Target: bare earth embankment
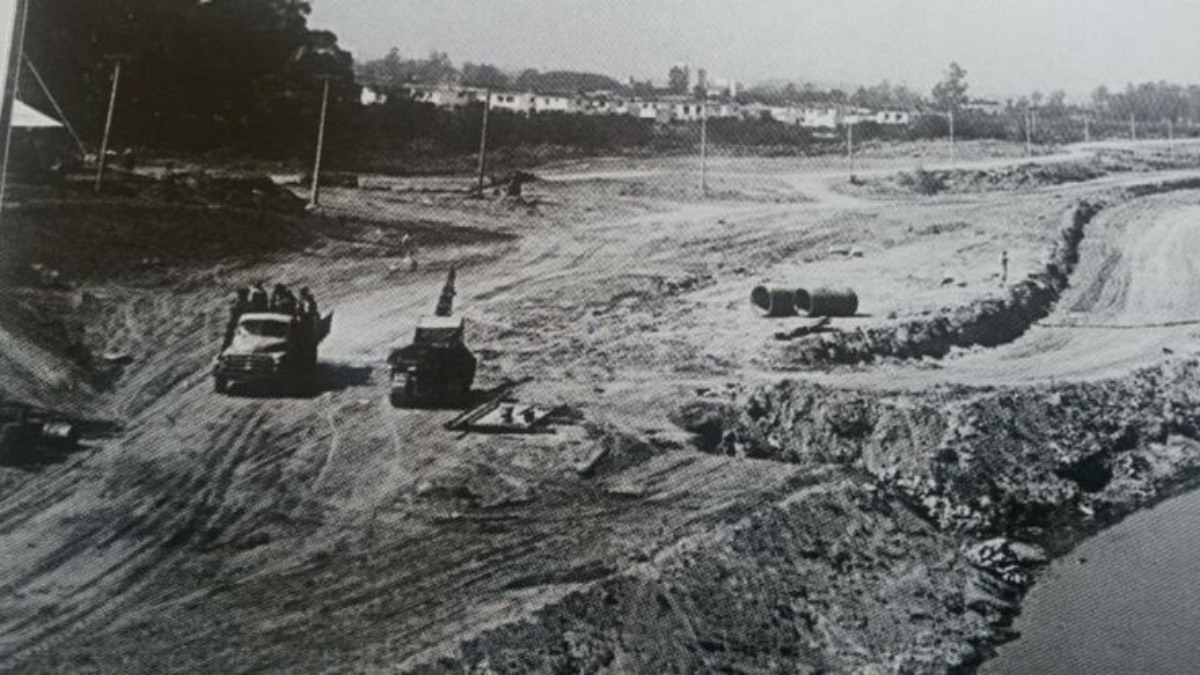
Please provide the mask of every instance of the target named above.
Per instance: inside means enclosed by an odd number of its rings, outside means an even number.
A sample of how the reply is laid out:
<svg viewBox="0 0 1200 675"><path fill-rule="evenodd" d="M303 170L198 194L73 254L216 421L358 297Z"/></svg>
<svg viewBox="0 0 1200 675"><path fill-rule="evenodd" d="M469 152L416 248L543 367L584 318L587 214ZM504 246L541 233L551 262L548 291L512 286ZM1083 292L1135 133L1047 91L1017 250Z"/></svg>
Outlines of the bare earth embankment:
<svg viewBox="0 0 1200 675"><path fill-rule="evenodd" d="M372 178L369 189L329 189L317 218L251 203L219 208L169 194L129 195L102 206L64 195L33 195L16 211L28 220L3 300L21 309L1 318L0 373L9 397L113 420L121 426L55 465L0 467L0 666L9 671L209 671L343 668L438 672L799 670L936 672L969 668L1001 639L1044 549L1056 554L1078 536L1188 483L1197 457L1195 325L1200 309L1189 258L1200 201L1187 172L1135 171L1027 189L884 195L833 185L842 168L799 160L724 159L712 163L713 199L700 200L689 161L603 162L550 169L524 199L466 199L437 180ZM432 307L450 264L458 266L457 309L468 321L468 342L481 358L480 389L527 375L522 401L569 407L582 421L543 436L460 436L441 427L455 412L396 410L386 402L384 357ZM305 398L228 397L212 394L206 369L219 344L226 295L235 285L261 278L311 286L336 318L322 353L321 393ZM832 334L777 340L800 319L766 320L750 309L749 288L762 282L852 285L862 299L860 316L834 320ZM31 261L58 268L68 283L49 289L20 276ZM405 233L420 247L416 271L401 263L397 246ZM109 240L139 252L115 265L99 264ZM883 156L859 171L893 173L901 159ZM126 356L114 373L104 354Z"/></svg>

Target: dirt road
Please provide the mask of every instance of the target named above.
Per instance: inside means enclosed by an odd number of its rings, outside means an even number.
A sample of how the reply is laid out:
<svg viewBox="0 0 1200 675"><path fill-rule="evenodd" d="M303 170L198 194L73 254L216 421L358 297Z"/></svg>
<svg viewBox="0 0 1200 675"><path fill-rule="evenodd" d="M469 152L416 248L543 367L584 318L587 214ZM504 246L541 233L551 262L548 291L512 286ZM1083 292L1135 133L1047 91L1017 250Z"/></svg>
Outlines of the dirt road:
<svg viewBox="0 0 1200 675"><path fill-rule="evenodd" d="M1140 199L1111 208L1089 225L1073 280L1050 316L1034 325L1024 337L998 348L959 353L938 363L936 367L888 366L866 373L815 377L818 381L850 388L923 389L945 383L979 386L1024 384L1060 380L1096 380L1114 377L1177 355L1200 354L1200 266L1195 259L1200 247L1200 197L1191 192Z"/></svg>

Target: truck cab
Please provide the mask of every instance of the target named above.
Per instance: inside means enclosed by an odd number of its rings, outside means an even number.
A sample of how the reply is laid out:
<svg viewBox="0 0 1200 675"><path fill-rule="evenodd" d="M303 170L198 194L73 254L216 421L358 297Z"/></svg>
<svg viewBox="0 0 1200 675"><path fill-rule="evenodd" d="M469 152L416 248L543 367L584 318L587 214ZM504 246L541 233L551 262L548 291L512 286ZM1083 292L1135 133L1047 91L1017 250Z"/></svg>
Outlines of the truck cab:
<svg viewBox="0 0 1200 675"><path fill-rule="evenodd" d="M311 383L315 374L318 344L328 334L332 316L308 317L277 313L247 313L239 318L231 343L217 358L213 368L214 391L225 392L236 386L305 386Z"/></svg>

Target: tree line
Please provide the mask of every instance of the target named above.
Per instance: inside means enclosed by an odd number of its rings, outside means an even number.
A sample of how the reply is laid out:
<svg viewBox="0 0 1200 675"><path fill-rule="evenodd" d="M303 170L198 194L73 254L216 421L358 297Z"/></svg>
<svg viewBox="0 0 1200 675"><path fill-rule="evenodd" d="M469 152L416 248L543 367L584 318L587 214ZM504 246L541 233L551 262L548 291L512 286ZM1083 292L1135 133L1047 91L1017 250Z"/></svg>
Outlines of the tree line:
<svg viewBox="0 0 1200 675"><path fill-rule="evenodd" d="M331 77L334 114L344 115L357 98L352 55L339 47L335 34L307 27L310 4L297 0L37 0L30 3L25 45L26 54L66 116L86 140L98 145L117 60L122 64L113 135L114 143L169 150L200 151L216 148L265 155L286 154L313 135L320 106L321 77ZM28 68L22 75L21 96L31 104L48 111L54 108Z"/></svg>
<svg viewBox="0 0 1200 675"><path fill-rule="evenodd" d="M481 106L444 110L396 98L383 106L360 106L356 80L394 86L423 82L453 82L480 87L565 91L605 90L641 96L686 91L693 81L686 67L672 68L665 91L648 82L622 83L602 74L568 71L505 71L489 63L455 65L444 51L421 58L405 58L395 49L383 57L357 64L331 32L309 28L310 5L300 0L39 0L31 2L25 51L66 116L94 147L99 142L116 62L122 63L113 145L176 152L208 153L214 151L276 159L304 159L311 151L321 105L322 77L332 83L327 146L332 165L352 166L360 155L379 156L386 151L408 156L471 153L478 144ZM940 138L949 132L946 112L958 112L955 132L959 137L1062 142L1083 136L1082 117L1090 116L1094 136L1123 134L1126 117L1135 116L1145 135L1165 135L1163 123L1191 124L1200 108L1200 87L1157 83L1132 84L1120 93L1097 88L1088 107L1068 105L1062 92L1038 93L1007 102L1002 115L974 115L964 109L969 101L966 70L954 63L927 96L887 81L850 92L794 83L758 86L737 94L740 102L779 105L827 104L928 111L907 127L896 128L864 123L856 127L856 138ZM492 130L492 147L561 146L589 153L642 149L691 151L698 138L694 124L659 125L622 116L539 115L528 117L497 112ZM836 147L831 135L764 119L711 121L710 141L717 145L812 153ZM48 98L28 72L22 79L22 97L37 108L52 110Z"/></svg>

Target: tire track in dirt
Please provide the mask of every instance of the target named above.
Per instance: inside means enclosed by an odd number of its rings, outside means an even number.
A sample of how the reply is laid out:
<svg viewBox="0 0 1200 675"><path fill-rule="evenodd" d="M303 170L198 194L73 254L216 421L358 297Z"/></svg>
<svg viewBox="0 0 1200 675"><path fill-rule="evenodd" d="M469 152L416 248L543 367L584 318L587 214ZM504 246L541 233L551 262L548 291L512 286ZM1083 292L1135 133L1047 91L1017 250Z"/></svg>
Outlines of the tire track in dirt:
<svg viewBox="0 0 1200 675"><path fill-rule="evenodd" d="M49 649L81 631L102 631L113 618L124 615L127 608L148 600L142 595L170 595L173 589L158 584L157 576L172 573L173 563L189 555L185 544L199 534L211 534L221 515L221 505L250 446L266 415L261 404L234 410L229 425L219 426L207 447L224 448L216 460L200 465L210 469L192 476L188 482L179 486L186 500L176 508L170 499L148 515L139 510L139 492L126 492L118 503L107 508L118 517L73 534L68 540L21 577L13 579L5 588L24 588L59 578L71 589L61 595L50 612L39 611L2 628L4 659L15 663L35 650ZM102 550L116 544L116 557L105 564L81 554L90 549ZM80 561L88 561L87 567L81 567Z"/></svg>

